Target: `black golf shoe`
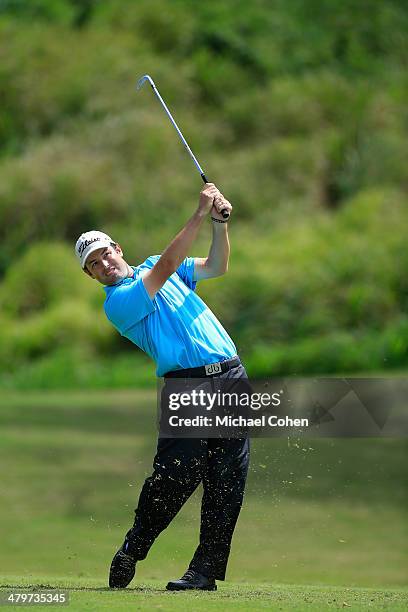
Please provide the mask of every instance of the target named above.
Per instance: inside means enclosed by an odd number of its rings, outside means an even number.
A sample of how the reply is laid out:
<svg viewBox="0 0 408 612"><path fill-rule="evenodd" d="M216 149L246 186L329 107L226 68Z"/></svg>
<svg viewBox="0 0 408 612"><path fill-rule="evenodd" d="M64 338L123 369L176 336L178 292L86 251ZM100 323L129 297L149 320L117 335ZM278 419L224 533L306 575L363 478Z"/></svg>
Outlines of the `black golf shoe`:
<svg viewBox="0 0 408 612"><path fill-rule="evenodd" d="M166 589L169 590L194 590L192 589L200 590L215 591L217 590L217 586L214 578L207 577L193 570L189 569L179 580L171 581L167 584Z"/></svg>
<svg viewBox="0 0 408 612"><path fill-rule="evenodd" d="M113 558L110 569L109 582L109 586L112 588L124 588L128 586L135 574L136 561L133 556L123 551L127 549L127 541L125 538L125 541L121 548L118 550Z"/></svg>

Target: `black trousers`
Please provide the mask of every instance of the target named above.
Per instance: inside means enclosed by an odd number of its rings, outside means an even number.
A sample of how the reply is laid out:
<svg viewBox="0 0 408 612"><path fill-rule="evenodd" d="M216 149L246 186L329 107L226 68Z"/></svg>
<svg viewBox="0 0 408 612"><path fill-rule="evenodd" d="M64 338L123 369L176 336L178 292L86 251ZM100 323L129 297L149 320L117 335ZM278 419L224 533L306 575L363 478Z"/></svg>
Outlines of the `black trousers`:
<svg viewBox="0 0 408 612"><path fill-rule="evenodd" d="M205 575L224 581L232 537L242 504L249 462L249 439L219 438L198 439L190 438L159 438L153 465L153 474L145 480L135 512L135 520L133 526L126 536L129 541L128 551L138 560L144 559L155 539L169 524L200 483L204 483L201 510L200 540L189 567ZM218 376L225 378L247 378L243 365L239 366Z"/></svg>

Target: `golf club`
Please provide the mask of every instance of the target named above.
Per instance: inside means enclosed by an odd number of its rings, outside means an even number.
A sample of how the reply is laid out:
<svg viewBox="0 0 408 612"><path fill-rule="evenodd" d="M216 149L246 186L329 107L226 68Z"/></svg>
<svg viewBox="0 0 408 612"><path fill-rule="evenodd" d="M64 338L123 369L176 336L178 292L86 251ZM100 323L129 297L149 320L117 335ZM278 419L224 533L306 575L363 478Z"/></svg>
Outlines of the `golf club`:
<svg viewBox="0 0 408 612"><path fill-rule="evenodd" d="M208 183L209 181L206 176L198 161L191 150L182 133L171 114L167 106L161 96L152 78L148 75L144 75L144 76L140 78L137 84L137 90L139 90L147 80L149 82L153 90L167 114L172 124L176 130L180 138L193 161L196 167L199 172L204 183ZM222 216L226 219L230 216L226 209L221 211Z"/></svg>

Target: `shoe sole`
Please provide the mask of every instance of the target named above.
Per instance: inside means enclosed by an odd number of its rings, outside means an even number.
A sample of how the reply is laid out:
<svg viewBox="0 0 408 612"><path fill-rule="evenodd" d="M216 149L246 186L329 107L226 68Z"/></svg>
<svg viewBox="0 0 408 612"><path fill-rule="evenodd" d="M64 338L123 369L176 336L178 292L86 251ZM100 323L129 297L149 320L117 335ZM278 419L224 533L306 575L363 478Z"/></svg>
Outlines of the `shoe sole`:
<svg viewBox="0 0 408 612"><path fill-rule="evenodd" d="M193 587L189 586L185 587L184 586L176 585L173 583L169 582L166 587L166 590L175 591L189 591L193 590L212 591L216 591L217 589L217 585L214 585L206 587Z"/></svg>

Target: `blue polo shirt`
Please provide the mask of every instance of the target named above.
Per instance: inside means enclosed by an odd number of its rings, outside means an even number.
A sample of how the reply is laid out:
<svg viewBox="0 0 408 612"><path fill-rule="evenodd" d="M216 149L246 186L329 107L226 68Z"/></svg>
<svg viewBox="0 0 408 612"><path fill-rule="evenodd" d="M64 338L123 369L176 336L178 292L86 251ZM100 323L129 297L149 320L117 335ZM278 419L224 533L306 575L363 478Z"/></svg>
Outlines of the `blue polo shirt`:
<svg viewBox="0 0 408 612"><path fill-rule="evenodd" d="M213 313L194 291L197 282L193 281L194 265L194 258L186 258L176 272L172 274L151 300L142 280L144 274L155 265L160 256L150 256L146 261L134 268L133 277L126 278L114 285L105 287L106 297L104 305L105 313L121 335L128 338L154 359L157 365L156 376L162 376L166 373L173 370L196 367L229 359L237 353L234 343Z"/></svg>

